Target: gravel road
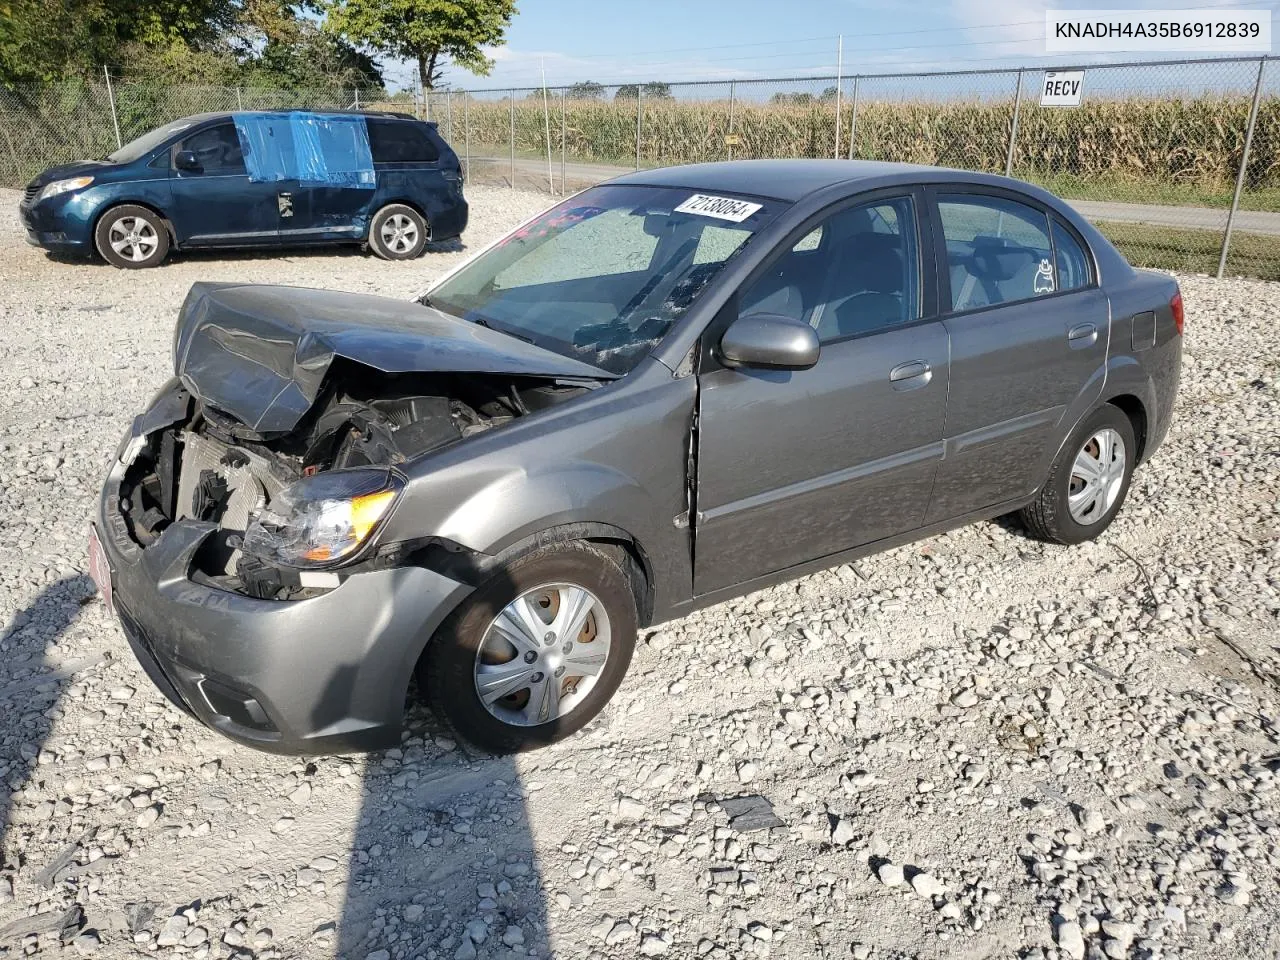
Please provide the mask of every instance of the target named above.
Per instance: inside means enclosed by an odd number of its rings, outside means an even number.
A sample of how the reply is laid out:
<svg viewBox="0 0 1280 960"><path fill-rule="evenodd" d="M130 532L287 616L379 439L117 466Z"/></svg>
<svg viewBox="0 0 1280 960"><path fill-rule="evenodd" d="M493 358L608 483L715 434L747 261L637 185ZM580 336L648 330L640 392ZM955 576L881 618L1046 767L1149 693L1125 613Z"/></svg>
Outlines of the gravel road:
<svg viewBox="0 0 1280 960"><path fill-rule="evenodd" d="M601 719L565 744L513 761L473 755L417 710L402 748L369 757L292 760L245 751L188 720L153 691L85 576L85 524L105 464L129 419L168 375L172 320L193 280L277 281L406 296L467 251L432 252L418 262L391 265L354 252L181 258L161 269L130 274L92 263L55 263L20 241L14 191L0 191L0 832L0 956L343 958L603 957L970 958L1264 957L1280 952L1280 654L1280 284L1183 277L1188 323L1182 397L1169 441L1136 476L1125 511L1100 542L1073 549L1042 545L1005 523L981 524L733 601L645 633L627 682ZM547 203L545 196L473 186L472 249Z"/></svg>

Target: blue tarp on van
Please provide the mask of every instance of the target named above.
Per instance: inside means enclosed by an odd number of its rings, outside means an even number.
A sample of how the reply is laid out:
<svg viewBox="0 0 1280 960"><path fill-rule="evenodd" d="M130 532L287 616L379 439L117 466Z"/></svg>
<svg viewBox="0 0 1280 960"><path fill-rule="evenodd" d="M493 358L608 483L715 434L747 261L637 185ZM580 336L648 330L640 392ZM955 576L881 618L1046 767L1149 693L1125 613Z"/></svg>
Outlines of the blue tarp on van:
<svg viewBox="0 0 1280 960"><path fill-rule="evenodd" d="M286 113L246 112L232 114L244 155L250 182L275 182L291 180L352 188L375 189L376 181L365 118L359 115L323 114L297 111Z"/></svg>

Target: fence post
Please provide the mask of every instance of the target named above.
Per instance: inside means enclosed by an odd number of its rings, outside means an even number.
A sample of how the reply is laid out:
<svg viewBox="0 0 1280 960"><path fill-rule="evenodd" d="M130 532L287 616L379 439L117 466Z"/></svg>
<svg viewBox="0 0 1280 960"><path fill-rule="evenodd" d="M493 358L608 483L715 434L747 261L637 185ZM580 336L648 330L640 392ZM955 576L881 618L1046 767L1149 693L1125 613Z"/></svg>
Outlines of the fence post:
<svg viewBox="0 0 1280 960"><path fill-rule="evenodd" d="M849 138L848 160L855 159L855 143L856 125L859 94L859 77L855 75L853 79L853 84L851 108L851 128Z"/></svg>
<svg viewBox="0 0 1280 960"><path fill-rule="evenodd" d="M638 172L640 168L641 158L642 113L642 87L637 83L637 110L636 133L636 161L635 168Z"/></svg>
<svg viewBox="0 0 1280 960"><path fill-rule="evenodd" d="M843 59L843 38L841 34L838 40L837 74L835 88L835 125L833 159L839 159L840 155L841 94Z"/></svg>
<svg viewBox="0 0 1280 960"><path fill-rule="evenodd" d="M509 140L510 158L510 188L515 189L515 100L516 92L513 88L510 93L510 136Z"/></svg>
<svg viewBox="0 0 1280 960"><path fill-rule="evenodd" d="M115 136L117 143L117 149L122 149L122 141L112 85L108 66L104 65L104 75L106 79L106 85L112 117Z"/></svg>
<svg viewBox="0 0 1280 960"><path fill-rule="evenodd" d="M356 110L360 110L360 105L359 90L358 86L354 86L354 105Z"/></svg>
<svg viewBox="0 0 1280 960"><path fill-rule="evenodd" d="M464 177L470 180L469 154L469 94L464 91L463 112L464 134Z"/></svg>
<svg viewBox="0 0 1280 960"><path fill-rule="evenodd" d="M561 196L567 195L566 164L566 99L567 91L562 89L560 95L561 106L560 119L561 148L560 157L561 189Z"/></svg>
<svg viewBox="0 0 1280 960"><path fill-rule="evenodd" d="M1014 110L1007 152L1005 171L1005 176L1012 176L1012 171L1015 145L1019 122L1023 80L1023 69L1018 69L1017 76Z"/></svg>
<svg viewBox="0 0 1280 960"><path fill-rule="evenodd" d="M236 91L237 109L243 111L243 105L241 91L241 89L238 85L235 89Z"/></svg>
<svg viewBox="0 0 1280 960"><path fill-rule="evenodd" d="M548 186L550 194L555 195L555 185L553 171L552 149L549 116L548 92L545 83L545 74L543 80L542 94L544 110L544 122L546 149L546 156L548 175Z"/></svg>
<svg viewBox="0 0 1280 960"><path fill-rule="evenodd" d="M447 139L453 141L452 120L452 90L448 90L446 94L446 120L448 131Z"/></svg>
<svg viewBox="0 0 1280 960"><path fill-rule="evenodd" d="M1221 280L1226 267L1233 224L1247 172L1247 165L1260 102L1260 94L1266 62L1265 56L1259 60L1257 77L1255 83L1240 165L1238 170L1233 192L1232 201L1225 228L1219 263L1216 275Z"/></svg>
<svg viewBox="0 0 1280 960"><path fill-rule="evenodd" d="M729 160L733 159L733 145L732 140L734 128L735 95L736 91L735 86L735 81L730 80L730 86L728 132L726 139Z"/></svg>

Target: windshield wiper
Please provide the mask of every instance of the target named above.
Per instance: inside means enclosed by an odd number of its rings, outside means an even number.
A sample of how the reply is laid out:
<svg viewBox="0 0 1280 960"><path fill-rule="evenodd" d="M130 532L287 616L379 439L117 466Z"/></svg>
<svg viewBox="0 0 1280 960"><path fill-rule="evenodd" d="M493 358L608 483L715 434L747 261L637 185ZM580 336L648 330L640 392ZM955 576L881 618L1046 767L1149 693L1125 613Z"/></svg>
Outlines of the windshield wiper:
<svg viewBox="0 0 1280 960"><path fill-rule="evenodd" d="M471 321L477 325L494 330L503 334L530 344L534 344L534 340L530 337L512 332L511 330L496 326L488 320L482 317L476 317Z"/></svg>

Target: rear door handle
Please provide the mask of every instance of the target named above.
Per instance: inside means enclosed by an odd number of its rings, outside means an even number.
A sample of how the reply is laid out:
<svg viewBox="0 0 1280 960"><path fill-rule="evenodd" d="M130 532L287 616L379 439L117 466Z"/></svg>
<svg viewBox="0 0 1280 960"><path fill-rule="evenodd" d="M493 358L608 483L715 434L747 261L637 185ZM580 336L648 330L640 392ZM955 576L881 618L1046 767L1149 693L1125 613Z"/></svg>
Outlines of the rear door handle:
<svg viewBox="0 0 1280 960"><path fill-rule="evenodd" d="M928 384L932 377L932 367L924 360L916 360L898 364L889 372L889 378L895 390L907 390L920 388Z"/></svg>
<svg viewBox="0 0 1280 960"><path fill-rule="evenodd" d="M1098 334L1096 325L1092 323L1081 323L1071 328L1068 333L1069 345L1074 349L1081 349L1092 345L1097 342Z"/></svg>

